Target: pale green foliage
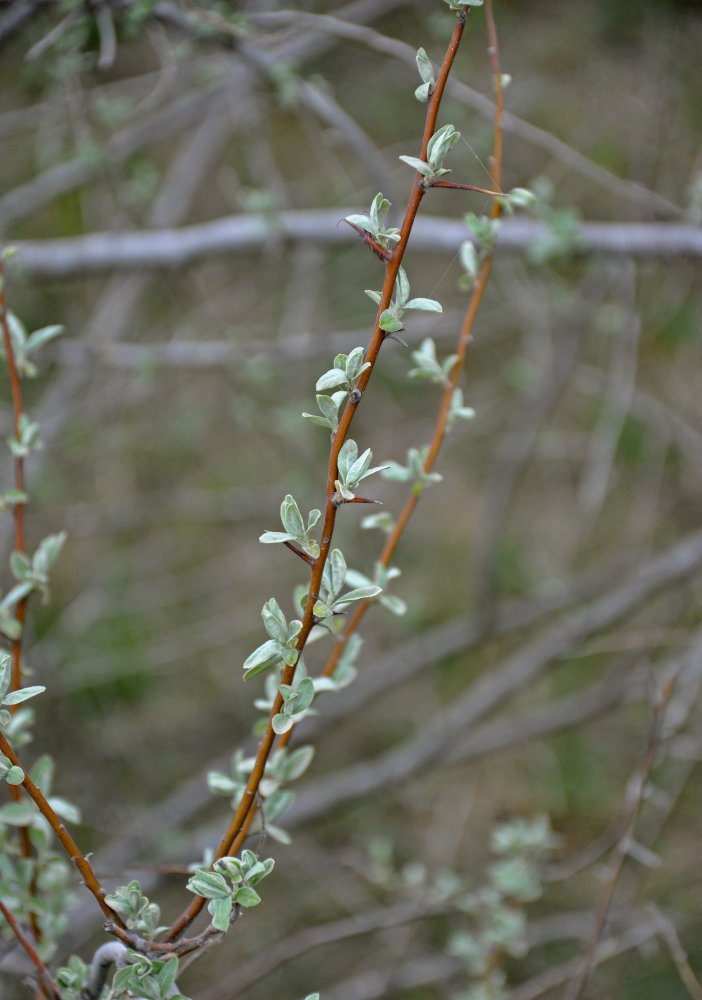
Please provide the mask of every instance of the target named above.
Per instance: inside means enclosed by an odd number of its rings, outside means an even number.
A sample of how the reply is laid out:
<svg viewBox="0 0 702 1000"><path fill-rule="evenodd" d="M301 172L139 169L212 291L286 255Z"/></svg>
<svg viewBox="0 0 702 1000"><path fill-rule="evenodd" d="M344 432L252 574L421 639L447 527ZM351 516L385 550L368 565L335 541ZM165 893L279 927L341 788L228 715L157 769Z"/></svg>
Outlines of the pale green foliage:
<svg viewBox="0 0 702 1000"><path fill-rule="evenodd" d="M334 367L326 372L317 380L316 387L317 392L340 387L351 393L362 373L370 367L370 362L363 362L364 350L361 346L355 348L348 354L337 354L334 360Z"/></svg>
<svg viewBox="0 0 702 1000"><path fill-rule="evenodd" d="M76 955L71 955L66 965L58 968L56 972L55 980L59 988L62 1000L78 1000L88 973L88 966Z"/></svg>
<svg viewBox="0 0 702 1000"><path fill-rule="evenodd" d="M425 161L413 156L400 155L399 159L421 174L425 184L429 186L441 177L450 173L449 169L442 167L446 156L460 138L460 134L452 124L447 124L437 131L429 141L427 149L427 160Z"/></svg>
<svg viewBox="0 0 702 1000"><path fill-rule="evenodd" d="M334 433L338 430L339 424L339 409L342 403L346 402L348 398L348 393L344 390L340 390L330 395L322 394L317 394L316 399L321 415L313 414L306 412L302 413L303 418L329 429Z"/></svg>
<svg viewBox="0 0 702 1000"><path fill-rule="evenodd" d="M426 103L434 90L436 80L433 66L424 48L420 47L417 52L416 57L417 67L421 78L423 82L414 92L417 100L423 103Z"/></svg>
<svg viewBox="0 0 702 1000"><path fill-rule="evenodd" d="M405 614L407 607L404 601L395 595L387 593L387 583L401 575L401 571L395 567L387 567L378 562L376 566L373 581L357 570L347 570L346 582L356 587L368 587L376 584L382 589L373 599L383 606L392 613L398 616Z"/></svg>
<svg viewBox="0 0 702 1000"><path fill-rule="evenodd" d="M424 380L445 386L449 384L449 379L458 359L458 355L454 354L449 355L440 363L437 358L436 346L432 338L426 338L422 342L418 350L412 351L411 355L416 367L410 370L408 374L410 378Z"/></svg>
<svg viewBox="0 0 702 1000"><path fill-rule="evenodd" d="M284 532L265 531L259 539L262 543L267 544L283 543L287 541L296 543L300 546L301 550L311 557L316 558L319 553L319 544L310 537L310 533L321 517L321 510L315 509L309 512L306 528L298 506L293 496L287 493L282 503L280 510L281 520L285 529Z"/></svg>
<svg viewBox="0 0 702 1000"><path fill-rule="evenodd" d="M197 869L187 883L187 888L192 892L209 900L208 909L211 915L213 926L220 931L226 931L236 913L236 907L248 908L257 905L260 901L260 897L253 887L269 874L274 866L274 860L270 858L260 862L253 851L244 850L240 859L235 857L223 857L214 862L213 870Z"/></svg>
<svg viewBox="0 0 702 1000"><path fill-rule="evenodd" d="M368 215L360 214L353 214L344 218L362 229L384 248L389 250L399 238L399 229L385 227L385 217L390 207L390 202L379 192L372 201Z"/></svg>
<svg viewBox="0 0 702 1000"><path fill-rule="evenodd" d="M258 647L248 656L243 665L245 679L249 679L257 674L278 666L294 664L298 657L296 640L302 626L301 621L296 619L288 623L275 598L271 598L263 607L261 612L265 627L270 638Z"/></svg>
<svg viewBox="0 0 702 1000"><path fill-rule="evenodd" d="M356 441L347 438L339 453L338 460L338 478L335 482L335 494L334 501L338 504L351 501L356 497L355 490L361 481L376 472L381 471L385 467L371 467L372 455L371 449L367 449L359 456Z"/></svg>
<svg viewBox="0 0 702 1000"><path fill-rule="evenodd" d="M286 748L279 748L268 759L260 789L263 800L262 806L267 834L279 841L287 844L290 838L285 831L273 825L273 821L277 819L290 808L295 798L294 792L282 786L302 776L310 765L314 755L314 748L310 745L305 745L290 751ZM230 775L216 771L210 771L207 776L208 785L214 793L231 797L231 808L236 808L243 793L254 763L253 758L244 757L243 751L237 750L232 757Z"/></svg>
<svg viewBox="0 0 702 1000"><path fill-rule="evenodd" d="M458 993L457 997L506 997L506 979L498 961L503 954L521 959L528 951L524 904L538 898L542 891L542 868L557 840L552 833L547 817L540 816L530 821L518 820L495 827L491 837L491 849L499 859L488 868L489 882L477 889L459 897L458 904L468 920L467 926L453 933L447 945L449 953L458 956L465 962L468 973L477 980L464 992Z"/></svg>
<svg viewBox="0 0 702 1000"><path fill-rule="evenodd" d="M459 12L467 7L476 6L474 7L483 6L485 0L442 0L448 5L451 10Z"/></svg>
<svg viewBox="0 0 702 1000"><path fill-rule="evenodd" d="M61 335L65 331L62 325L50 325L36 330L28 335L25 327L21 320L10 310L7 310L7 318L15 363L20 376L35 377L38 371L37 367L30 358L32 354L45 344ZM0 342L0 358L5 358L6 353Z"/></svg>
<svg viewBox="0 0 702 1000"><path fill-rule="evenodd" d="M6 727L10 724L12 717L9 707L17 705L41 693L46 690L44 686L37 685L10 691L11 681L11 656L6 653L0 653L0 707L0 727Z"/></svg>
<svg viewBox="0 0 702 1000"><path fill-rule="evenodd" d="M151 903L147 897L142 894L139 880L133 880L126 885L118 887L114 893L105 897L106 904L117 913L128 927L136 931L144 938L150 940L167 928L159 926L160 908L156 903Z"/></svg>
<svg viewBox="0 0 702 1000"><path fill-rule="evenodd" d="M449 430L458 419L471 420L475 417L475 410L471 407L464 406L463 401L463 392L461 388L456 388L452 395L447 420L447 430Z"/></svg>
<svg viewBox="0 0 702 1000"><path fill-rule="evenodd" d="M137 995L145 1000L189 1000L178 992L173 992L178 970L178 958L174 954L163 960L152 959L128 948L127 953L128 964L116 971L112 984L111 996L116 1000Z"/></svg>
<svg viewBox="0 0 702 1000"><path fill-rule="evenodd" d="M17 434L7 439L8 445L14 458L26 458L33 452L42 449L43 444L40 438L40 429L38 424L30 419L24 412L19 418Z"/></svg>
<svg viewBox="0 0 702 1000"><path fill-rule="evenodd" d="M314 614L317 621L324 621L345 610L349 604L374 597L381 592L381 588L375 584L361 586L342 594L343 589L346 584L347 566L342 552L338 549L333 549L325 566L320 594L314 606Z"/></svg>
<svg viewBox="0 0 702 1000"><path fill-rule="evenodd" d="M392 300L388 308L383 311L380 320L380 328L387 333L396 333L403 329L402 317L405 311L413 309L423 311L442 312L442 306L438 301L427 298L410 298L410 287L408 278L404 268L400 266L395 283ZM367 289L365 293L380 306L381 298L380 292Z"/></svg>
<svg viewBox="0 0 702 1000"><path fill-rule="evenodd" d="M421 449L411 448L407 452L407 464L403 466L394 461L388 462L382 474L383 478L394 481L413 483L413 491L418 494L425 486L442 481L442 476L438 473L426 472L424 467L428 452L428 446Z"/></svg>

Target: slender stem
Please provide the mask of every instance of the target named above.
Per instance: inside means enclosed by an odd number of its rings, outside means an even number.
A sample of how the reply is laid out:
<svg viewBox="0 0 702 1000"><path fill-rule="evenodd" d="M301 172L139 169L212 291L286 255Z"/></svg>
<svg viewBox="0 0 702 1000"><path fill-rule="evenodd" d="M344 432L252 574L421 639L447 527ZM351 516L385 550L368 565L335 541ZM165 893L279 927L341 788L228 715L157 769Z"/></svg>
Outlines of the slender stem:
<svg viewBox="0 0 702 1000"><path fill-rule="evenodd" d="M2 258L0 256L0 322L10 381L13 409L15 438L19 439L21 418L23 407L21 380L13 348L5 295L5 281ZM15 617L20 626L20 635L11 642L11 676L10 691L16 691L21 685L22 640L28 596L24 596L17 604L15 611ZM25 553L24 511L26 503L19 498L14 505L15 551ZM17 491L24 493L24 462L22 457L15 457L14 462L14 486ZM28 828L23 826L18 829L23 856L28 859L32 857L32 851ZM36 914L32 913L30 919L35 938L38 942L41 936ZM13 784L10 788L12 800L19 803L21 796L19 788ZM14 714L19 705L10 707L10 712Z"/></svg>
<svg viewBox="0 0 702 1000"><path fill-rule="evenodd" d="M29 796L35 803L44 817L46 818L70 859L79 871L86 886L96 899L104 914L117 925L117 935L121 936L120 931L124 929L124 925L118 914L109 907L104 900L105 892L86 858L82 853L73 839L40 790L25 771L25 776L21 784ZM13 765L24 769L15 752L3 733L0 730L0 750L9 758Z"/></svg>
<svg viewBox="0 0 702 1000"><path fill-rule="evenodd" d="M32 944L25 935L4 903L0 899L0 911L10 927L18 941L25 950L38 971L42 981L42 992L53 1000L60 1000L58 990L48 970L41 960Z"/></svg>
<svg viewBox="0 0 702 1000"><path fill-rule="evenodd" d="M662 734L665 712L675 686L675 676L670 676L662 687L657 696L642 758L630 786L633 794L625 830L619 841L612 872L604 889L598 909L594 933L577 974L572 981L565 1000L579 1000L596 957L596 953L605 927L614 893L623 869L650 775L654 765Z"/></svg>
<svg viewBox="0 0 702 1000"><path fill-rule="evenodd" d="M338 456L345 441L359 402L349 400L342 414L331 446L327 476L325 512L319 555L312 566L306 605L296 645L298 657L295 663L286 667L281 678L281 684L291 685L297 665L315 621L313 610L321 588L323 572L330 550L338 509L334 502L335 482L338 476ZM400 266L425 189L421 174L416 173L397 243L388 261L373 332L365 359L371 365L362 374L357 386L362 396L368 384L386 335L380 326L381 316L390 303ZM282 696L279 692L274 701L249 779L228 828L217 849L214 860L238 850L255 815L257 792L276 738L272 721L282 705ZM436 129L437 116L447 79L458 49L467 18L466 10L462 9L457 15L453 32L437 77L434 91L428 105L422 142L420 158L426 160L428 144ZM197 896L165 934L164 941L176 939L196 917L205 905L206 899Z"/></svg>
<svg viewBox="0 0 702 1000"><path fill-rule="evenodd" d="M457 360L443 393L433 435L423 467L425 474L433 469L445 436L452 398L463 369L475 319L490 273L492 262L492 252L484 254L483 262L463 322L456 349ZM492 0L488 0L486 7L489 53L496 92L496 103L492 160L492 183L494 192L500 192L502 149L503 90L500 70L498 40L494 21ZM398 518L379 558L381 566L388 566L401 537L419 501L420 494L412 492ZM370 604L366 601L358 604L349 620L344 632L328 659L323 671L323 676L331 676L352 634L356 631ZM502 210L501 203L495 198L491 209L492 220L498 220ZM439 183L432 186L451 186ZM289 739L291 731L284 735Z"/></svg>

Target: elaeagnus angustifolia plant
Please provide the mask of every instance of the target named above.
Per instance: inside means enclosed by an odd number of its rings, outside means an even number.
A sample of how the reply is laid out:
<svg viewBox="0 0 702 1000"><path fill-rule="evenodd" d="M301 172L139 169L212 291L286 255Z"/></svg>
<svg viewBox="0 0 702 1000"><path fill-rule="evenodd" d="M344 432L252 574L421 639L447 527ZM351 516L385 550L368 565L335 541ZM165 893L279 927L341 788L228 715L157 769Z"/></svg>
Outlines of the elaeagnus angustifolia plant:
<svg viewBox="0 0 702 1000"><path fill-rule="evenodd" d="M62 332L57 325L28 332L8 306L3 284L0 302L4 356L11 386L13 423L7 443L15 480L0 498L6 516L14 518L14 543L5 590L0 600L0 630L7 646L0 660L0 775L9 788L9 802L0 809L0 904L4 937L15 937L33 962L35 995L54 1000L185 1000L179 981L185 967L224 936L246 910L258 905L274 863L260 853L266 837L286 843L285 815L294 801L293 783L310 767L313 746L288 747L291 736L317 708L317 694L340 690L353 681L361 651L360 624L371 605L401 616L406 604L390 590L400 571L392 562L397 544L424 490L442 479L435 466L444 437L456 423L474 417L460 382L476 311L486 287L501 213L529 205L530 193L521 187L505 194L501 188L503 88L507 81L500 68L491 0L485 8L496 107L490 190L445 179L461 166L456 147L461 132L441 119L442 96L471 10L483 1L434 0L454 24L448 46L436 65L424 47L416 52L420 83L413 96L427 106L420 149L399 158L411 171L410 190L399 227L386 225L391 202L379 191L367 211L349 214L345 220L377 258L379 288L365 291L376 309L368 341L327 359L315 383L316 410L302 414L330 441L320 507L306 512L290 492L280 504L280 526L271 524L259 537L262 544L283 546L299 559L306 576L289 608L280 593L262 605L262 640L243 661L243 682L265 675L255 688L259 743L252 757L236 749L228 772L213 770L207 775L211 791L228 799L232 816L219 841L183 884L193 898L176 919L162 924L160 906L145 896L136 878L107 893L89 856L80 849L68 828L81 820L77 807L54 793L54 763L46 754L28 762L33 716L30 700L44 691L43 685L25 685L22 640L27 611L37 599L49 600L50 572L66 540L64 531L46 536L32 551L25 542L26 483L25 462L41 445L41 429L24 407L23 382L36 376L43 346ZM442 313L442 307L404 260L421 203L436 187L480 192L493 200L489 216L467 216L471 237L458 251L469 301L453 351L441 358L431 337L413 351L409 376L418 391L437 394L437 415L431 439L378 464L353 422L369 391L380 352L388 340L398 340L417 312ZM449 950L465 957L472 974L483 978L485 988L501 988L495 956L522 948L522 906L538 894L538 873L530 861L551 845L547 825L497 830L495 850L503 859L493 866L489 888L460 896L458 909L472 918L474 930L455 932ZM372 510L363 520L363 527L382 530L385 539L371 573L355 569L352 545L344 552L335 541L335 530L347 504L375 504L374 484L379 476L404 485L407 500L397 516ZM112 941L102 944L89 961L73 956L57 966L59 938L66 928L77 887L75 870L101 912ZM89 42L92 16L102 44L107 30L105 6L69 5L70 30ZM316 640L330 648L323 669L312 674L303 662L307 645ZM153 13L154 4L125 4L125 31L132 31ZM215 15L197 22L204 38L223 29ZM204 925L195 933L191 926L202 913Z"/></svg>

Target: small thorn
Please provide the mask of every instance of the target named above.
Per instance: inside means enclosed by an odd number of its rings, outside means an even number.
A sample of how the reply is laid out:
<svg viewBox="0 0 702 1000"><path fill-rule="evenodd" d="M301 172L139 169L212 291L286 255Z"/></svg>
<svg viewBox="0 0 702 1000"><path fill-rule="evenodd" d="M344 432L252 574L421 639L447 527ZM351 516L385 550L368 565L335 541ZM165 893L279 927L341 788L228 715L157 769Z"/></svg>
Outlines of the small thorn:
<svg viewBox="0 0 702 1000"><path fill-rule="evenodd" d="M403 347L408 348L408 344L400 337L395 333L385 334L385 340L394 340L400 343Z"/></svg>
<svg viewBox="0 0 702 1000"><path fill-rule="evenodd" d="M292 543L286 540L283 544L309 565L313 565L314 561L312 557L305 553Z"/></svg>

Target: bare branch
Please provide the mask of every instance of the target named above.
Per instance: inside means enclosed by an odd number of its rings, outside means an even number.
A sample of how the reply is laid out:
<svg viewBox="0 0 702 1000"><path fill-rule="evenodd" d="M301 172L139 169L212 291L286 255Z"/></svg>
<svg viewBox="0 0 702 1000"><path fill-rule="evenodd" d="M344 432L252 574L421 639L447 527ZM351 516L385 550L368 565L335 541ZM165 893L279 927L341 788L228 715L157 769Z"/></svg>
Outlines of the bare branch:
<svg viewBox="0 0 702 1000"><path fill-rule="evenodd" d="M337 226L339 218L353 210L342 207L334 210L284 211L271 217L236 215L174 229L126 233L108 232L58 239L16 241L18 255L7 265L27 279L97 274L111 271L178 268L234 253L246 253L263 249L275 239L290 243L309 242L331 247L347 245L353 241L353 236ZM702 228L684 224L591 222L579 224L577 252L669 260L702 257ZM462 221L425 216L417 219L413 232L414 250L455 255L457 247L472 235ZM504 220L496 242L496 251L523 252L548 233L547 227L542 223L521 218ZM19 195L23 188L6 196Z"/></svg>

